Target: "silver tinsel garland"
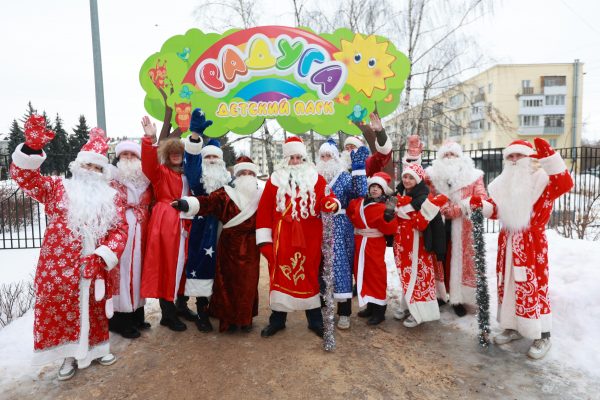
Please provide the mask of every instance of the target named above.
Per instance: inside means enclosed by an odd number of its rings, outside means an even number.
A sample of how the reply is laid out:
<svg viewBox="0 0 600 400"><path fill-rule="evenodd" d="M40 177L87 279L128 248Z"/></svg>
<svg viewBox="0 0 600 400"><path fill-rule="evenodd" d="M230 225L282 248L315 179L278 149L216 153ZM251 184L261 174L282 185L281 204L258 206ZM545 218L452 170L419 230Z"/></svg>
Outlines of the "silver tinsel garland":
<svg viewBox="0 0 600 400"><path fill-rule="evenodd" d="M334 290L333 277L334 250L333 252L334 242L334 215L331 213L322 213L323 227L323 240L322 245L323 267L323 280L325 284L325 294L324 292L325 307L323 311L324 334L324 338L323 346L326 351L334 351L336 344L334 332L335 330L334 321L334 309L335 309L333 292Z"/></svg>
<svg viewBox="0 0 600 400"><path fill-rule="evenodd" d="M489 294L486 273L486 259L485 244L482 209L475 209L471 215L471 220L473 227L473 236L474 260L476 271L476 291L477 317L479 329L479 333L478 337L480 346L487 348L490 343L489 306Z"/></svg>

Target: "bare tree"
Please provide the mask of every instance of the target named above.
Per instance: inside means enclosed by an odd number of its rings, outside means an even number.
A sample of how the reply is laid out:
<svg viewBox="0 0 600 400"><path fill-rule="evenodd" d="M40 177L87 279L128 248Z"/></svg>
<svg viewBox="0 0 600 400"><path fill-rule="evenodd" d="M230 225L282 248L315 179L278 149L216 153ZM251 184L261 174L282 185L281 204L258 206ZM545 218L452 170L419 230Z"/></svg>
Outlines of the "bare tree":
<svg viewBox="0 0 600 400"><path fill-rule="evenodd" d="M231 28L242 28L247 29L256 25L259 19L260 11L260 1L256 0L251 1L247 0L220 0L218 1L204 0L199 2L199 4L194 11L194 17L202 24L215 31L222 31Z"/></svg>

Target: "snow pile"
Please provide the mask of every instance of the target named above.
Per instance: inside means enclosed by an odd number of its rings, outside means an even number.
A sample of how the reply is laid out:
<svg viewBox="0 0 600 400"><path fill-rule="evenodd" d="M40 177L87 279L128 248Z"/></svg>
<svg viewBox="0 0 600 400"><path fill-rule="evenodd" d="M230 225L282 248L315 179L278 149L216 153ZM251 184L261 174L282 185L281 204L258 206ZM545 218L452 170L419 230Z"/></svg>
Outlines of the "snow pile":
<svg viewBox="0 0 600 400"><path fill-rule="evenodd" d="M569 239L561 237L554 231L548 230L550 276L549 281L549 293L553 318L553 326L551 336L553 346L547 356L539 362L552 364L556 363L600 377L600 340L598 334L600 330L600 291L598 287L600 280L600 242ZM487 275L490 297L490 319L493 336L501 331L496 319L497 311L497 298L496 259L498 234L486 234ZM455 325L475 335L478 331L477 319L473 314L458 319L450 307L442 307L442 323ZM509 351L513 348L509 346L502 346Z"/></svg>

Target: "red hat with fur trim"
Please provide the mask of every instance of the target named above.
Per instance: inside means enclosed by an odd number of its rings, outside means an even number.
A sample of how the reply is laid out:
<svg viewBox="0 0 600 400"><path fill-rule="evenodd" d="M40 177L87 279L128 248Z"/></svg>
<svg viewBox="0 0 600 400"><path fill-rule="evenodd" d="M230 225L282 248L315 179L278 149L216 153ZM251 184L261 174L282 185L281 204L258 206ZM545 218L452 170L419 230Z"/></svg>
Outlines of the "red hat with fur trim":
<svg viewBox="0 0 600 400"><path fill-rule="evenodd" d="M368 188L369 187L374 184L378 185L383 189L386 194L390 195L393 193L393 189L391 189L389 185L391 184L391 179L390 175L384 172L377 172L372 176L367 179Z"/></svg>
<svg viewBox="0 0 600 400"><path fill-rule="evenodd" d="M89 163L104 167L108 166L108 159L106 155L109 147L107 141L106 133L101 128L95 127L90 132L88 142L82 146L82 147L76 158L77 161L83 164Z"/></svg>
<svg viewBox="0 0 600 400"><path fill-rule="evenodd" d="M300 155L306 158L307 154L306 148L301 138L296 136L288 137L283 146L283 156L288 157L294 155Z"/></svg>
<svg viewBox="0 0 600 400"><path fill-rule="evenodd" d="M408 174L410 175L416 180L417 184L421 182L424 178L425 176L425 172L421 165L417 164L409 164L403 169L402 174L403 175Z"/></svg>
<svg viewBox="0 0 600 400"><path fill-rule="evenodd" d="M241 156L236 159L236 163L233 168L233 175L236 176L240 172L244 170L247 170L252 172L256 175L258 175L258 167L257 165L253 163L252 159L246 156Z"/></svg>
<svg viewBox="0 0 600 400"><path fill-rule="evenodd" d="M534 149L532 144L527 141L519 139L514 141L502 151L503 157L505 159L511 154L516 154L514 153L522 154L526 156L530 156L534 153Z"/></svg>

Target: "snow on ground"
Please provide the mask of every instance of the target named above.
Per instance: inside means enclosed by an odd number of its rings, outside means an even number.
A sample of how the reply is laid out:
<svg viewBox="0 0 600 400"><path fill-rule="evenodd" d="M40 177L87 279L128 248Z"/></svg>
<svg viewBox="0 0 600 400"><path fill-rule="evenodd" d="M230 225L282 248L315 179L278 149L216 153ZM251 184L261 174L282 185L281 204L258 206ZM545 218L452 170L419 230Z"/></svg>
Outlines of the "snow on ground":
<svg viewBox="0 0 600 400"><path fill-rule="evenodd" d="M525 354L529 343L526 339L502 346L503 350L522 354L524 362L542 363L543 368L553 369L560 368L566 376L577 377L577 371L600 378L600 340L597 333L600 329L600 291L597 286L600 281L600 268L597 263L600 258L600 247L599 242L566 239L561 237L554 231L547 231L549 243L550 281L550 294L553 313L552 348L545 359L537 361L529 361ZM0 348L2 352L0 359L0 387L13 383L36 380L42 370L54 373L60 362L44 367L34 367L30 365L33 345L32 329L34 312L30 311L26 315L0 330ZM9 283L27 279L35 269L39 249L0 250L0 283ZM497 245L497 234L486 234L487 266L490 297L490 318L493 334L501 331L495 319L497 304L495 268ZM446 305L442 310L442 323L456 326L472 335L474 341L477 331L477 324L475 316L471 314L459 319ZM121 339L111 335L113 345ZM158 306L152 302L151 307Z"/></svg>
<svg viewBox="0 0 600 400"><path fill-rule="evenodd" d="M549 368L560 366L584 372L596 377L600 377L600 335L600 291L597 287L600 283L600 242L569 239L561 237L554 231L548 229L547 234L549 245L549 293L553 318L553 327L551 331L552 348L544 360L534 362L546 363ZM498 234L486 234L487 275L490 299L490 322L493 335L502 332L496 319L497 312L496 259ZM455 325L464 330L475 334L479 331L476 318L473 314L459 319L449 307L443 307L442 323ZM523 347L522 343L515 342L501 347L510 351L526 352L528 346ZM531 343L525 338L517 342Z"/></svg>

